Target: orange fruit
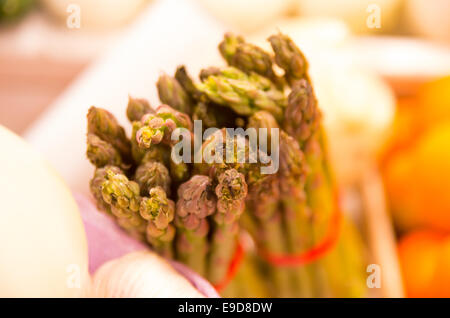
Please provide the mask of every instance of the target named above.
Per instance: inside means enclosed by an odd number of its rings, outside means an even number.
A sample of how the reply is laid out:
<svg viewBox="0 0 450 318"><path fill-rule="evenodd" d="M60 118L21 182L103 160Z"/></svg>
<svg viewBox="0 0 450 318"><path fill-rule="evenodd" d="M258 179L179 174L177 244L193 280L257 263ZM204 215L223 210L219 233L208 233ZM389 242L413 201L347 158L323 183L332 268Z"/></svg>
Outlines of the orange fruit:
<svg viewBox="0 0 450 318"><path fill-rule="evenodd" d="M450 236L447 236L447 239L443 242L442 246L439 250L439 254L436 268L434 278L432 283L432 287L433 293L435 297L441 297L450 298L450 272L449 274L450 268Z"/></svg>
<svg viewBox="0 0 450 318"><path fill-rule="evenodd" d="M412 173L416 179L410 181L415 183L413 187L418 191L413 195L417 195L417 207L418 211L424 218L426 224L440 229L450 230L450 121L439 125L432 129L422 137L417 146L413 161L414 161Z"/></svg>
<svg viewBox="0 0 450 318"><path fill-rule="evenodd" d="M401 229L407 229L419 225L424 225L440 229L450 230L450 121L438 124L421 136L411 149L401 151L392 156L382 172L394 220Z"/></svg>
<svg viewBox="0 0 450 318"><path fill-rule="evenodd" d="M420 121L424 129L428 128L444 120L450 120L450 76L445 77L429 83L423 86L420 90L418 96L418 101L419 107L417 117Z"/></svg>
<svg viewBox="0 0 450 318"><path fill-rule="evenodd" d="M419 132L413 128L416 127L415 108L410 100L405 100L399 102L393 122L393 124L389 130L387 140L381 152L381 163L383 166L393 156L399 152L409 148L411 144L419 134Z"/></svg>
<svg viewBox="0 0 450 318"><path fill-rule="evenodd" d="M417 204L413 202L416 197L411 195L415 190L411 183L411 171L413 171L413 165L410 154L401 152L391 158L384 171L384 182L392 215L394 222L399 229L406 230L419 226L422 222L420 215L416 208Z"/></svg>
<svg viewBox="0 0 450 318"><path fill-rule="evenodd" d="M435 289L436 284L438 264L441 251L444 239L444 235L428 230L414 231L402 238L398 246L398 254L407 297L436 297L439 291ZM441 273L441 278L446 280L450 279L450 272Z"/></svg>

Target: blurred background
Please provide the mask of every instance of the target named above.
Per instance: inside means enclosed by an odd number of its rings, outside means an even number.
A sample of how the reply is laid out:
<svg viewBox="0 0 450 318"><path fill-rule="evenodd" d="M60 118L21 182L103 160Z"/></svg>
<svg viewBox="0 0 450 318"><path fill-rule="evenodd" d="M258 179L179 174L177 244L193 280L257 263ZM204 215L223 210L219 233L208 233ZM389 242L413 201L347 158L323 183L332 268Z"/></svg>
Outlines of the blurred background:
<svg viewBox="0 0 450 318"><path fill-rule="evenodd" d="M338 182L347 194L346 208L367 224L366 233L374 251L391 266L399 266L400 277L391 277L391 288L412 297L450 296L450 111L450 0L179 0L0 0L0 124L23 136L52 162L73 189L78 187L74 172L65 170L66 159L73 154L68 150L66 157L58 152L72 129L84 134L84 115L89 103L118 103L118 109L125 109L126 94L146 95L152 101L156 100L153 84L161 71L173 72L180 60L192 64L192 68L219 60L217 52L210 53L225 31L230 30L243 35L251 42L267 47L266 37L278 29L290 35L305 53L310 62L312 78L324 116L329 137L330 153ZM72 152L78 152L77 146L71 145ZM366 211L364 217L358 214L362 210Z"/></svg>

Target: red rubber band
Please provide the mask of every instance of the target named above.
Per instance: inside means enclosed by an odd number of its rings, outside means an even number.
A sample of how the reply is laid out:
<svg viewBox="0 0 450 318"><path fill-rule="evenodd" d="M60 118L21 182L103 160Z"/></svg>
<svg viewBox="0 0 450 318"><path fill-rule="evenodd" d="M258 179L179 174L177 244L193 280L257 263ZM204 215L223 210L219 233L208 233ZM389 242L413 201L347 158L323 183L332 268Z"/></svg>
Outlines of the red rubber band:
<svg viewBox="0 0 450 318"><path fill-rule="evenodd" d="M263 250L259 252L268 262L276 266L285 267L294 267L311 263L321 258L335 246L338 240L340 232L342 217L339 201L338 194L334 193L335 209L331 217L330 224L324 239L307 251L296 254L274 254Z"/></svg>
<svg viewBox="0 0 450 318"><path fill-rule="evenodd" d="M281 267L293 267L310 263L316 261L322 257L334 247L339 237L342 218L342 213L340 208L339 197L337 193L334 193L335 209L332 215L327 233L322 241L307 251L297 254L292 254L288 255L284 254L275 254L264 251L260 251L260 253L268 262ZM245 254L244 248L242 246L239 241L238 241L234 255L231 261L226 275L222 281L214 285L214 288L219 292L223 290L233 279L237 273Z"/></svg>
<svg viewBox="0 0 450 318"><path fill-rule="evenodd" d="M233 279L237 273L245 254L244 248L242 246L238 240L235 252L233 258L230 263L228 268L227 273L222 281L212 286L219 292L223 290Z"/></svg>

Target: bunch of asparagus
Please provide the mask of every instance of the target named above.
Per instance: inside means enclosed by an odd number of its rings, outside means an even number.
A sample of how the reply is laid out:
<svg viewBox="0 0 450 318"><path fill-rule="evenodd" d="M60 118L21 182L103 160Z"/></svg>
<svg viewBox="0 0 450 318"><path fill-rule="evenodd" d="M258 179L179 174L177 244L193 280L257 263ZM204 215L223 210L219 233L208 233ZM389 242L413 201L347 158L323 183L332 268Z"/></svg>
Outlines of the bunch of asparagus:
<svg viewBox="0 0 450 318"><path fill-rule="evenodd" d="M132 124L131 140L127 138L124 130L107 110L91 107L88 113L87 156L96 169L89 186L99 208L111 215L123 229L138 239L147 242L161 255L181 261L208 279L227 296L324 297L341 297L362 296L365 292L365 273L363 252L359 237L351 223L344 219L339 225L338 241L319 258L305 264L276 262L266 255L298 255L314 248L325 236L337 209L334 186L326 152L326 143L321 121L321 115L308 74L308 64L303 54L288 36L279 33L268 38L275 54L269 53L237 36L227 33L218 48L228 67L211 67L201 70L198 83L189 76L184 66L178 67L174 76L163 75L158 79L157 88L162 105L153 109L146 100L129 98L127 116ZM219 129L205 140L200 148L186 154L190 159L210 153L225 158L225 151L235 155L229 160L195 163L176 160L171 155L176 145L171 136L180 127L189 132L182 137L193 141L193 120L202 120L203 130L214 127ZM258 149L255 159L248 138L235 138L228 144L226 128L262 128L270 141L268 149ZM254 254L248 251L234 276L229 275L239 247L239 238L249 233L255 245ZM270 174L261 173L263 164L257 160L279 149L279 170ZM280 134L270 134L275 127ZM240 160L240 154L247 160Z"/></svg>

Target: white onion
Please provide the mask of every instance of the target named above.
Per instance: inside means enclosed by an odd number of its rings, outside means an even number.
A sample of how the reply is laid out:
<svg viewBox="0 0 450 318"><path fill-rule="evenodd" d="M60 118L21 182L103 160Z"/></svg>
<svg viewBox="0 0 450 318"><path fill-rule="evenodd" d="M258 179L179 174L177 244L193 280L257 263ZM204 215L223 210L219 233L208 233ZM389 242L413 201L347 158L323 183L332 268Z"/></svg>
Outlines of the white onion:
<svg viewBox="0 0 450 318"><path fill-rule="evenodd" d="M160 297L165 298L179 297L200 298L205 296L193 287L189 281L182 276L165 260L153 253L144 251L131 253L120 258L108 262L101 266L94 275L91 293L91 297L107 297L146 298Z"/></svg>

